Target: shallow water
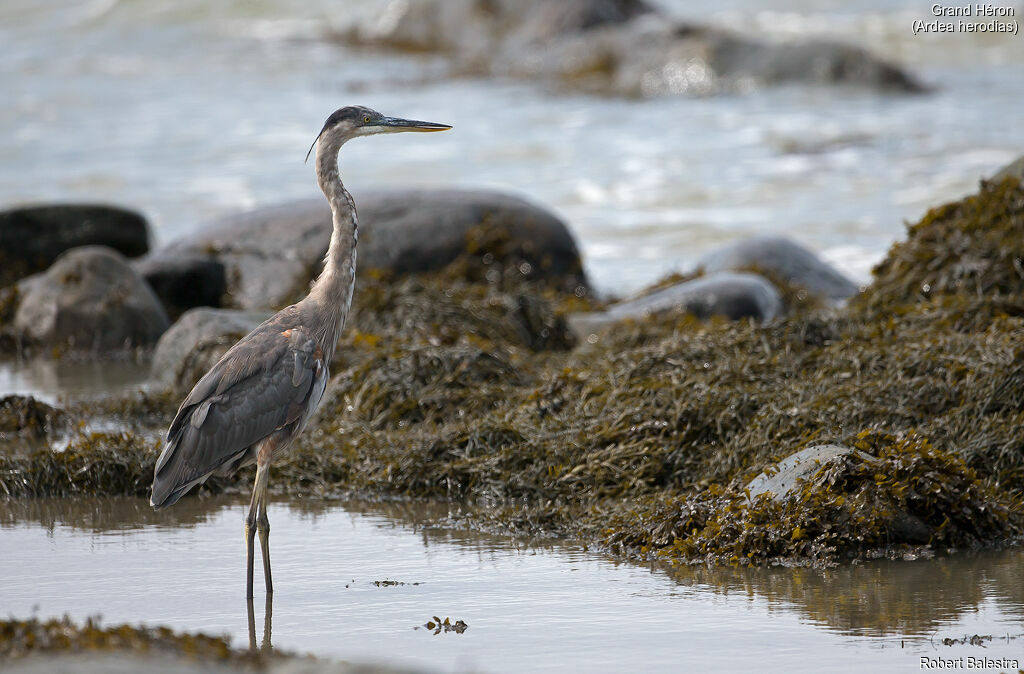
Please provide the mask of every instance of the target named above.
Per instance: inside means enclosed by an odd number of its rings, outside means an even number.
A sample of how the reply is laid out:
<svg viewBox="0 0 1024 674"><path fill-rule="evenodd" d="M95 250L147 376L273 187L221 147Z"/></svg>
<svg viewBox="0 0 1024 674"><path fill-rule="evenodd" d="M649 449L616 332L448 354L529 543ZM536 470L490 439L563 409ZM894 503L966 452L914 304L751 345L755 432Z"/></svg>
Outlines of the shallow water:
<svg viewBox="0 0 1024 674"><path fill-rule="evenodd" d="M415 504L319 503L273 503L270 510L275 581L271 639L273 647L340 659L420 667L432 671L762 671L893 671L917 671L921 656L1023 658L1024 608L1024 552L963 555L932 561L866 564L823 572L786 569L670 569L623 564L568 544L531 545L501 537L423 527L428 518L447 514L446 507ZM106 624L129 622L230 634L237 646L246 646L249 632L244 590L242 530L243 503L229 499L187 499L167 512L155 513L140 499L20 501L0 504L0 613L17 616L102 615ZM434 634L422 627L434 615L467 622L466 632ZM941 639L992 634L985 646L943 645ZM264 639L263 592L257 592L254 637ZM384 579L406 584L377 587Z"/></svg>
<svg viewBox="0 0 1024 674"><path fill-rule="evenodd" d="M519 82L447 78L438 59L352 51L328 41L325 35L377 10L385 0L247 0L154 2L150 0L6 0L0 4L0 87L9 94L0 119L0 204L56 199L107 200L139 208L152 219L158 243L195 231L209 217L301 196L318 196L310 168L301 158L329 111L355 101L392 113L452 123L453 132L425 137L396 136L353 143L342 154L342 172L353 193L378 184L477 185L516 191L544 202L565 216L580 239L590 274L600 290L626 293L672 270L689 268L706 250L757 233L786 233L813 246L861 282L891 243L902 236L904 219L917 219L927 207L959 197L1024 150L1024 128L1017 122L1024 93L1024 38L975 34L913 36L910 24L932 5L920 0L663 1L674 14L768 39L825 35L869 47L906 65L939 90L930 96L891 96L853 88L777 87L724 96L633 101L577 95Z"/></svg>

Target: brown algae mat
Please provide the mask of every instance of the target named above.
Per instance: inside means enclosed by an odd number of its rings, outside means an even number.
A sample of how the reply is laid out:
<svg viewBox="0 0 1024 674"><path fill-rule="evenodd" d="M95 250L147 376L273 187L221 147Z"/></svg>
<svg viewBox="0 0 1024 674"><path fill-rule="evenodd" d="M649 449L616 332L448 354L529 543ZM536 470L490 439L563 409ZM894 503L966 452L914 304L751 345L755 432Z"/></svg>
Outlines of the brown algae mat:
<svg viewBox="0 0 1024 674"><path fill-rule="evenodd" d="M413 670L370 664L356 664L316 659L266 647L243 649L233 647L227 637L177 632L169 628L125 625L106 626L93 617L79 624L65 617L61 619L0 620L0 669L16 672L72 672L105 674L109 672L152 672L190 674L257 672L279 672L317 674L412 674Z"/></svg>
<svg viewBox="0 0 1024 674"><path fill-rule="evenodd" d="M875 270L873 283L841 310L808 301L802 288L783 287L790 315L770 323L702 321L675 312L617 324L577 345L565 325L567 312L594 309L596 303L516 276L515 265L490 270L488 259L468 257L438 276L397 279L367 274L357 289L357 313L332 366L334 376L322 409L287 458L272 468L271 487L281 493L326 497L348 494L463 500L480 505L464 524L524 533L568 536L630 556L690 562L830 564L851 559L925 554L1015 542L1024 527L1020 495L1024 477L1024 186L1010 178L982 185L978 193L928 212ZM58 454L45 448L0 454L0 495L146 494L163 427L181 395L169 392L65 410L71 418L116 420L127 430L117 433L74 433ZM826 442L855 447L875 458L867 463L853 455L828 462L785 501L748 500L742 486L765 467L805 447ZM211 481L203 489L248 491L250 473L231 481ZM926 527L925 535L905 536L896 522L908 516Z"/></svg>

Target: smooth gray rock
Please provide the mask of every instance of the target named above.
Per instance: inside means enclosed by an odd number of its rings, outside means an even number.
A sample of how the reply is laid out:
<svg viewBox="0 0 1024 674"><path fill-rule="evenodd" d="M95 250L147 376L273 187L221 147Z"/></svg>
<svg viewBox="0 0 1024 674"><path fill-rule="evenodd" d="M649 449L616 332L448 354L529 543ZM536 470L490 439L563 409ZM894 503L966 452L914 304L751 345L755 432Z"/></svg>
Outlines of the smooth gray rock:
<svg viewBox="0 0 1024 674"><path fill-rule="evenodd" d="M798 485L801 480L807 481L814 476L823 464L834 458L853 454L855 450L842 446L829 444L808 447L789 456L776 464L771 472L763 472L746 484L749 497L752 501L762 494L770 492L777 501L786 498ZM864 460L877 461L873 457L862 452L857 452Z"/></svg>
<svg viewBox="0 0 1024 674"><path fill-rule="evenodd" d="M325 200L321 197L255 209L219 219L203 227L195 234L174 242L150 256L150 264L163 265L168 260L201 258L220 263L226 271L227 294L233 306L244 309L262 309L280 306L304 294L310 281L317 272L328 247L332 227L330 210Z"/></svg>
<svg viewBox="0 0 1024 674"><path fill-rule="evenodd" d="M1022 156L1005 166L992 176L992 180L999 181L1008 177L1014 177L1020 180L1024 180L1024 156Z"/></svg>
<svg viewBox="0 0 1024 674"><path fill-rule="evenodd" d="M708 273L737 270L755 267L772 271L791 281L802 285L810 291L834 301L842 301L857 293L858 289L856 285L836 269L819 258L815 253L792 240L782 236L759 236L733 243L708 253L699 260L698 267Z"/></svg>
<svg viewBox="0 0 1024 674"><path fill-rule="evenodd" d="M781 296L773 284L763 277L756 274L721 272L663 288L649 294L616 303L603 312L576 314L569 318L569 326L577 336L583 338L605 325L625 319L642 317L670 310L684 311L702 318L720 315L735 321L747 317L760 321L768 321L780 315L783 308Z"/></svg>
<svg viewBox="0 0 1024 674"><path fill-rule="evenodd" d="M169 255L145 257L132 263L133 267L146 281L158 296L171 319L175 319L188 309L201 306L220 307L227 288L226 270L223 262L200 255L185 255L177 257Z"/></svg>
<svg viewBox="0 0 1024 674"><path fill-rule="evenodd" d="M840 457L853 456L872 465L879 464L878 459L864 452L837 445L816 445L796 452L776 464L772 470L763 472L751 480L747 485L748 498L752 501L763 494L770 494L773 500L781 501L792 495L797 488L811 480L822 466ZM891 516L888 527L894 543L904 542L922 544L928 542L932 533L928 525L910 512L895 511Z"/></svg>
<svg viewBox="0 0 1024 674"><path fill-rule="evenodd" d="M270 312L246 311L223 309L197 308L185 312L162 336L156 346L152 363L153 378L157 382L183 392L189 391L204 373L210 369L231 346L272 315Z"/></svg>
<svg viewBox="0 0 1024 674"><path fill-rule="evenodd" d="M488 190L391 189L362 191L355 196L359 220L358 271L380 270L403 274L439 270L468 250L471 234L480 228L505 235L503 250L494 252L510 258L496 262L527 262L531 278L553 279L568 290L587 283L578 249L565 224L557 216L521 198ZM261 309L281 306L303 295L322 267L332 231L331 211L324 198L318 197L262 208L225 218L151 255L152 265L183 257L215 260L226 269L228 298L233 306L244 309Z"/></svg>
<svg viewBox="0 0 1024 674"><path fill-rule="evenodd" d="M720 272L657 290L645 296L614 305L607 310L610 314L619 319L674 309L685 310L701 318L719 315L735 320L749 317L768 322L782 312L781 297L773 284L763 277L752 273Z"/></svg>
<svg viewBox="0 0 1024 674"><path fill-rule="evenodd" d="M61 204L15 208L0 212L0 287L11 284L24 277L48 268L60 254L73 248L89 245L105 245L130 258L145 254L149 247L149 229L146 219L136 212L116 207L96 204Z"/></svg>
<svg viewBox="0 0 1024 674"><path fill-rule="evenodd" d="M705 95L722 91L746 90L753 83L801 82L819 84L854 84L890 91L917 92L926 88L904 70L857 47L823 39L779 44L713 27L679 22L642 0L395 0L387 5L380 15L338 36L346 42L416 52L441 52L448 56L456 73L474 73L552 81L562 86L605 94L645 97L676 94Z"/></svg>
<svg viewBox="0 0 1024 674"><path fill-rule="evenodd" d="M47 271L24 279L18 283L18 305L14 315L13 327L16 337L28 346L52 347L83 352L87 351L102 356L127 349L152 346L169 325L167 315L155 294L120 253L104 246L87 246L73 249L61 255Z"/></svg>

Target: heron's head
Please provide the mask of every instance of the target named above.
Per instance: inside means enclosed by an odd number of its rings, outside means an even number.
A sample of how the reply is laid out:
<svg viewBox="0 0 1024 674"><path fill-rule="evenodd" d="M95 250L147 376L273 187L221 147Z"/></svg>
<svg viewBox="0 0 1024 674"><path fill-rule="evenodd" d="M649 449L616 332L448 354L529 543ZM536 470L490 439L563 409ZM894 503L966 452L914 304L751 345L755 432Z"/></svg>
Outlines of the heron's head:
<svg viewBox="0 0 1024 674"><path fill-rule="evenodd" d="M385 116L375 110L362 106L348 106L337 110L328 117L320 133L307 154L307 160L314 146L322 139L329 139L339 144L358 136L403 132L426 132L443 131L452 128L450 125Z"/></svg>

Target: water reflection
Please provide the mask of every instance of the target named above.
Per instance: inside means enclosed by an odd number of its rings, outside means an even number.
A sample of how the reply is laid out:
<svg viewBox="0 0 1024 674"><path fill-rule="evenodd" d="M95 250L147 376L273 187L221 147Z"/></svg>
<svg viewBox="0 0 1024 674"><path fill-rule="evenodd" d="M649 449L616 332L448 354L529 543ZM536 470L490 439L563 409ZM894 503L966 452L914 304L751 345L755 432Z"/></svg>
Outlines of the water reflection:
<svg viewBox="0 0 1024 674"><path fill-rule="evenodd" d="M39 358L30 360L0 360L0 390L6 394L30 395L52 404L57 402L59 398L82 399L93 399L111 396L145 387L149 377L150 367L148 362L129 360L54 360Z"/></svg>
<svg viewBox="0 0 1024 674"><path fill-rule="evenodd" d="M174 508L156 512L145 499L126 497L94 497L67 499L32 499L0 500L0 527L11 527L26 523L37 524L52 534L56 529L61 528L98 534L113 532L126 532L140 530L151 527L161 527L170 529L189 528L205 523L226 506L240 501L240 497L194 498L181 500ZM239 519L239 532L243 522Z"/></svg>
<svg viewBox="0 0 1024 674"><path fill-rule="evenodd" d="M1002 624L1012 626L1014 635L1024 631L1024 551L1009 550L1000 552L966 553L936 559L907 562L880 561L825 570L780 568L747 568L650 565L652 574L669 577L683 590L751 600L766 600L770 612L779 615L796 613L804 620L841 634L871 637L926 637L968 615L995 610ZM153 527L168 530L193 529L217 519L224 509L237 509L246 499L240 495L185 499L170 510L155 512L144 499L120 498L50 499L0 501L0 528L36 524L52 534L61 527L93 534L139 531ZM513 545L508 538L468 530L456 531L435 528L432 523L458 513L460 506L442 503L349 501L343 502L287 500L287 510L315 526L328 519L370 517L378 530L415 530L424 549L454 547L476 551L482 560L500 556ZM529 550L545 550L568 559L595 558L573 545L550 540L530 543ZM261 648L271 649L272 597L267 597ZM248 607L250 646L256 645L255 614L251 602ZM238 556L242 559L242 540L239 534ZM242 532L242 517L238 518L238 533Z"/></svg>
<svg viewBox="0 0 1024 674"><path fill-rule="evenodd" d="M272 619L273 593L268 593L265 599L263 635L259 650L265 654L271 653L273 649L272 644ZM254 598L250 597L246 599L247 606L249 645L250 650L255 652L257 650L256 629L254 602Z"/></svg>
<svg viewBox="0 0 1024 674"><path fill-rule="evenodd" d="M931 560L905 561L881 561L822 570L791 568L750 569L690 567L672 569L667 572L678 582L702 587L726 595L740 594L766 598L777 611L798 611L804 618L842 633L866 636L909 635L928 635L968 613L977 612L987 602L994 602L1005 616L1024 625L1024 552L1012 551L973 553L969 552Z"/></svg>

